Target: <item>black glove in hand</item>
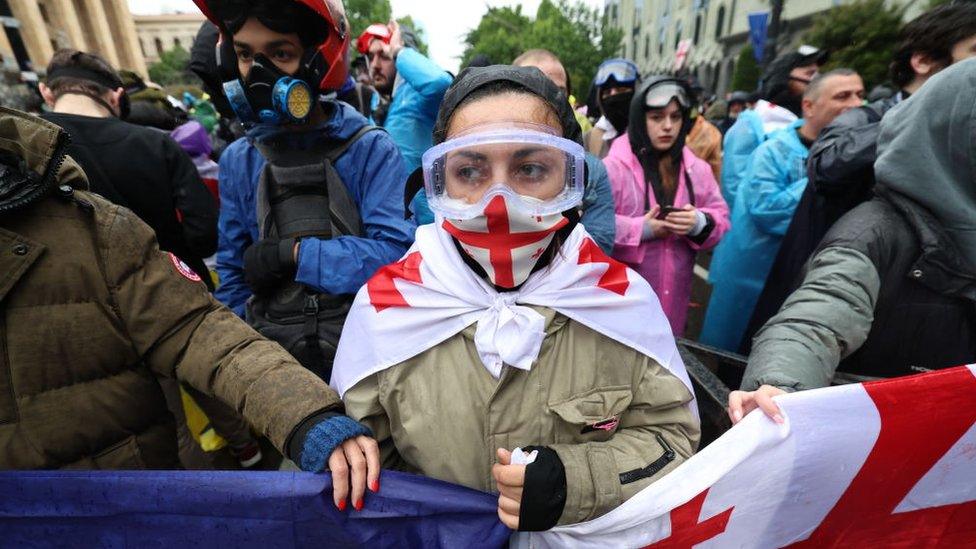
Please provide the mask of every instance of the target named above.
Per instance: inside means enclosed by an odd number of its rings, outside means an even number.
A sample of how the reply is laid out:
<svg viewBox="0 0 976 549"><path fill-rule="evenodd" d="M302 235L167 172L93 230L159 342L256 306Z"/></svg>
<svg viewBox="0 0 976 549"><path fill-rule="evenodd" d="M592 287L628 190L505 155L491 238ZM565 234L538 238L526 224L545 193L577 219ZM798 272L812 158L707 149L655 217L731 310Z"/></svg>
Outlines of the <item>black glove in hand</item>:
<svg viewBox="0 0 976 549"><path fill-rule="evenodd" d="M526 467L525 478L519 517L519 531L542 531L550 529L556 525L563 512L567 494L565 468L557 453L550 448L530 446L522 449L527 453L535 450L539 452L534 462Z"/></svg>
<svg viewBox="0 0 976 549"><path fill-rule="evenodd" d="M293 279L296 269L294 254L295 239L288 239L266 238L252 245L245 251L243 264L245 281L255 294L265 294L271 292L283 282Z"/></svg>

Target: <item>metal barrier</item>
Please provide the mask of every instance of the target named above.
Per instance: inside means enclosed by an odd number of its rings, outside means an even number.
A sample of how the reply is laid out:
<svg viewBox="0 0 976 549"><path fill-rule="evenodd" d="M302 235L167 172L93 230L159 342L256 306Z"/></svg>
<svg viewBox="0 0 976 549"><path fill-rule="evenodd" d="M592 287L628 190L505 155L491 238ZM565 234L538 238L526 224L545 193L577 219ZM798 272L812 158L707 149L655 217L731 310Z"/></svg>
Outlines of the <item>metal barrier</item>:
<svg viewBox="0 0 976 549"><path fill-rule="evenodd" d="M701 441L699 449L704 448L732 426L726 411L730 389L723 377L731 378L736 387L746 364L746 357L685 339L678 339L678 348L692 382L698 404L701 421ZM727 374L721 378L716 372Z"/></svg>

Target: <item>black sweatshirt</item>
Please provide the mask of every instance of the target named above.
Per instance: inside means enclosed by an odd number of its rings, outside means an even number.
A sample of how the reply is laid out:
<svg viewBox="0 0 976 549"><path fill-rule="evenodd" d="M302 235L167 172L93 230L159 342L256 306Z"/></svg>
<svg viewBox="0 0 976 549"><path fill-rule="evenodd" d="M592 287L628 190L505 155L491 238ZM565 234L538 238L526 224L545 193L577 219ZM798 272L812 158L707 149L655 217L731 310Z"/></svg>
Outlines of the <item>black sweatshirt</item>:
<svg viewBox="0 0 976 549"><path fill-rule="evenodd" d="M214 254L217 247L217 205L202 181L191 159L168 134L161 131L130 124L112 117L101 118L59 113L47 113L42 117L62 127L72 136L67 152L85 170L91 190L118 204L129 208L155 231L160 249L171 252L184 261L210 285L210 279L202 259Z"/></svg>

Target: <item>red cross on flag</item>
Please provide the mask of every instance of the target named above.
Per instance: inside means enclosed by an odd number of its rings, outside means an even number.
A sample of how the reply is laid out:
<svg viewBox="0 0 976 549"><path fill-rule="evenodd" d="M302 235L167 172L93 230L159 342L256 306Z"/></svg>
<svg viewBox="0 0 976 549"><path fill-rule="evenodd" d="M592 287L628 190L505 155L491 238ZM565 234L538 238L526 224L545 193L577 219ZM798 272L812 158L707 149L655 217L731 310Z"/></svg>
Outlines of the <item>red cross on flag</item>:
<svg viewBox="0 0 976 549"><path fill-rule="evenodd" d="M976 365L878 382L821 389L776 397L787 421L778 426L757 410L705 449L613 511L590 522L555 529L531 536L532 547L735 548L799 547L808 548L875 547L976 548Z"/></svg>

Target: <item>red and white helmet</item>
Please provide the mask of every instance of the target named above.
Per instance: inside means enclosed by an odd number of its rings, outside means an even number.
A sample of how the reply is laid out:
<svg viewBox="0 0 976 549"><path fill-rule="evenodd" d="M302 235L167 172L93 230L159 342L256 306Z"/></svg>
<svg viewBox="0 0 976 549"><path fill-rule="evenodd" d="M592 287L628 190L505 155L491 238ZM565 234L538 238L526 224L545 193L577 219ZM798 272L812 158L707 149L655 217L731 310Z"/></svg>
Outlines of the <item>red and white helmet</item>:
<svg viewBox="0 0 976 549"><path fill-rule="evenodd" d="M370 44L374 39L378 39L387 44L390 42L392 35L389 28L386 24L378 23L374 23L369 26L359 37L357 41L357 49L360 54L367 54Z"/></svg>
<svg viewBox="0 0 976 549"><path fill-rule="evenodd" d="M281 0L296 2L308 8L323 19L328 30L324 42L316 46L317 54L315 62L307 64L306 70L312 72L321 94L336 91L342 88L348 79L347 53L350 39L347 20L341 0ZM221 41L229 42L230 33L216 14L215 6L221 4L238 5L244 10L251 4L246 0L193 0L205 16L221 30ZM236 73L236 62L234 63L221 63L221 65L232 65L232 70Z"/></svg>

